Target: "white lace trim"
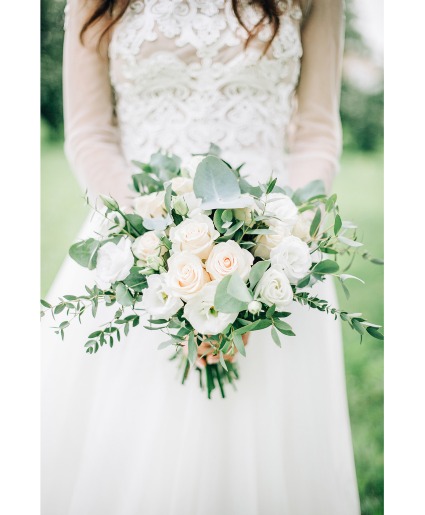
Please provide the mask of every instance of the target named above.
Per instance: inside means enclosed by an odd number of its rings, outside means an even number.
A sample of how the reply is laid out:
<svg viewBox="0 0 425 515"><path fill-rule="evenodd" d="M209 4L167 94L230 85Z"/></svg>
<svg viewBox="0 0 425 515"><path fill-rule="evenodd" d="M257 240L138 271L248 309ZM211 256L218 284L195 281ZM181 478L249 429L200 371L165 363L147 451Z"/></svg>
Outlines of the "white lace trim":
<svg viewBox="0 0 425 515"><path fill-rule="evenodd" d="M296 5L281 17L281 27L266 56L261 57L264 47L261 42L269 39L268 26L261 31L257 41L244 50L246 34L234 15L229 0L134 0L114 30L109 48L111 79L116 94L117 114L121 132L123 151L128 159L145 159L158 148L164 148L185 155L208 148L210 141L218 144L227 156L252 154L252 160L258 162L258 155L267 156L268 167L282 167L286 131L292 112L292 95L298 80L302 51L299 28L301 11ZM245 14L248 25L257 22L258 14L248 6Z"/></svg>

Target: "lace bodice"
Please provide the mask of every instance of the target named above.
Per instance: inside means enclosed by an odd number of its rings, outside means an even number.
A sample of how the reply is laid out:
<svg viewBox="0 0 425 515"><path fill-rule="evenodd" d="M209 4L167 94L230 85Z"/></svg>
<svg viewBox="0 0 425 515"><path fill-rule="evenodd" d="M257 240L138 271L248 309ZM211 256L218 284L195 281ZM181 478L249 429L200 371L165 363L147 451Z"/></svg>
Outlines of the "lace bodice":
<svg viewBox="0 0 425 515"><path fill-rule="evenodd" d="M334 173L340 142L338 108L342 13L340 0L315 0L311 16L303 28L303 14L299 5L290 1L281 3L280 29L267 53L263 56L264 46L270 35L267 24L245 49L247 34L234 15L230 0L132 0L124 15L112 30L103 55L95 49L101 27L97 24L83 45L75 41L89 11L83 0L70 0L66 31L64 74L66 148L77 172L82 171L84 185L93 181L96 189L119 196L125 174L132 169L131 160L145 160L160 147L188 158L192 153L206 151L212 141L221 147L224 158L236 164L244 162L251 179L265 179L273 171L286 183L286 171L296 167L304 182L313 158L317 163L312 178L327 178ZM261 14L247 3L242 12L246 26L253 27ZM98 149L95 171L89 169ZM294 122L291 142L289 130L291 118ZM96 148L88 146L87 135ZM290 160L285 158L289 148ZM101 154L106 152L109 162Z"/></svg>
<svg viewBox="0 0 425 515"><path fill-rule="evenodd" d="M293 92L298 79L302 52L299 27L301 12L299 7L291 7L281 18L281 28L267 56L262 56L264 45L269 36L267 28L260 33L257 43L244 49L246 32L239 24L231 8L231 3L225 0L137 0L132 3L113 33L109 48L111 79L116 95L118 120L120 126L123 149L127 159L143 159L161 147L187 157L192 153L206 151L210 142L218 143L226 159L239 161L244 160L253 175L270 174L271 166L282 173L285 134L292 111ZM255 24L259 14L249 7L246 12L249 26Z"/></svg>

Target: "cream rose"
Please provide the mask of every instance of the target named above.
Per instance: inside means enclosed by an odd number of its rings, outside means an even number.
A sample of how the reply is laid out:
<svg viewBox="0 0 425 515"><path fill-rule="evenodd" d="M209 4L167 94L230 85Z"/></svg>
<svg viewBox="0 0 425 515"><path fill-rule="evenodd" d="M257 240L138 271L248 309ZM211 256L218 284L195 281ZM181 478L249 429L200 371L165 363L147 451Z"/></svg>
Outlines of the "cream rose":
<svg viewBox="0 0 425 515"><path fill-rule="evenodd" d="M147 195L143 195L138 197L134 199L134 206L135 212L143 218L156 218L165 216L166 212L165 203L164 201L165 197L165 191L155 192Z"/></svg>
<svg viewBox="0 0 425 515"><path fill-rule="evenodd" d="M165 246L163 246L160 239L154 231L148 231L142 235L137 238L133 243L132 248L133 253L140 262L139 266L145 266L147 262L148 258L157 257L164 254L166 250Z"/></svg>
<svg viewBox="0 0 425 515"><path fill-rule="evenodd" d="M217 287L220 281L214 281L207 284L195 295L188 301L184 308L184 312L183 316L188 320L195 330L204 335L214 335L223 332L225 328L236 320L238 313L226 313L218 312L214 307L214 300Z"/></svg>
<svg viewBox="0 0 425 515"><path fill-rule="evenodd" d="M278 267L272 265L265 273L255 288L255 297L259 299L267 305L271 306L275 303L277 311L283 311L286 307L290 305L293 299L293 292L289 281L284 272Z"/></svg>
<svg viewBox="0 0 425 515"><path fill-rule="evenodd" d="M164 275L154 274L147 277L148 288L144 290L141 305L142 309L145 309L148 314L157 319L163 319L168 320L184 305L180 298L173 296L168 285L166 284Z"/></svg>
<svg viewBox="0 0 425 515"><path fill-rule="evenodd" d="M132 243L130 239L122 237L118 243L108 242L101 247L98 252L95 273L96 282L100 288L105 290L110 288L112 283L124 280L129 274L131 269L134 264L134 257L131 250Z"/></svg>
<svg viewBox="0 0 425 515"><path fill-rule="evenodd" d="M174 295L186 300L201 290L204 285L211 280L204 268L201 259L197 256L185 251L173 254L168 260L168 272L166 276L167 283Z"/></svg>
<svg viewBox="0 0 425 515"><path fill-rule="evenodd" d="M270 258L270 254L271 250L277 246L282 242L283 238L289 235L286 230L279 232L279 227L274 227L270 228L276 233L274 234L264 234L257 236L256 240L256 244L254 248L254 256L259 257L262 259L267 260Z"/></svg>
<svg viewBox="0 0 425 515"><path fill-rule="evenodd" d="M307 243L311 241L312 239L310 235L310 228L315 214L313 210L309 210L303 212L299 215L296 223L292 230L292 234Z"/></svg>
<svg viewBox="0 0 425 515"><path fill-rule="evenodd" d="M183 177L179 176L172 179L171 178L171 182L172 190L178 195L182 195L186 193L189 193L193 191L193 179L187 177Z"/></svg>
<svg viewBox="0 0 425 515"><path fill-rule="evenodd" d="M220 234L215 228L211 219L205 215L199 214L185 220L177 226L171 228L169 237L173 245L173 252L177 252L188 251L202 259L207 258L214 244L214 240L218 238Z"/></svg>
<svg viewBox="0 0 425 515"><path fill-rule="evenodd" d="M270 226L275 226L279 227L283 230L290 232L296 223L298 218L298 209L290 197L281 193L272 193L262 200L267 200L265 216L269 215L270 219L266 222Z"/></svg>
<svg viewBox="0 0 425 515"><path fill-rule="evenodd" d="M310 250L307 244L300 239L294 236L289 236L283 240L280 244L271 251L270 257L272 265L277 265L283 269L290 282L294 284L307 275L312 264L312 259L310 254Z"/></svg>
<svg viewBox="0 0 425 515"><path fill-rule="evenodd" d="M254 259L253 255L247 250L242 248L235 241L229 240L230 241L219 243L214 246L206 262L206 269L212 278L219 280L225 276L236 272L244 281L248 278Z"/></svg>

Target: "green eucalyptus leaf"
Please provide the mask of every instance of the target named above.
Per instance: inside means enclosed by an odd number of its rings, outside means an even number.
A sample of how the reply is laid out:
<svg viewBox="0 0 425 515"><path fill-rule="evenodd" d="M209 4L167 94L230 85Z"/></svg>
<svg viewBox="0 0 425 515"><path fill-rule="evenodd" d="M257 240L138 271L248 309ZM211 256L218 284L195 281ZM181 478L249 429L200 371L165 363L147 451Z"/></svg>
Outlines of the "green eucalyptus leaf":
<svg viewBox="0 0 425 515"><path fill-rule="evenodd" d="M219 158L209 155L198 165L193 184L194 192L197 197L202 199L202 206L204 210L213 209L227 209L240 208L249 206L252 202L251 197L242 197L237 177L228 165L227 165Z"/></svg>
<svg viewBox="0 0 425 515"><path fill-rule="evenodd" d="M250 286L252 289L255 287L270 265L270 261L266 260L262 261L260 261L253 265L250 271L249 278L249 282Z"/></svg>
<svg viewBox="0 0 425 515"><path fill-rule="evenodd" d="M91 270L95 268L97 256L97 252L100 247L101 242L93 238L88 239L74 244L70 247L69 252L70 257L80 265Z"/></svg>
<svg viewBox="0 0 425 515"><path fill-rule="evenodd" d="M235 346L238 351L242 356L246 357L246 351L241 334L233 333L233 339Z"/></svg>
<svg viewBox="0 0 425 515"><path fill-rule="evenodd" d="M146 289L147 283L146 276L140 272L144 269L143 268L137 267L133 267L130 269L130 273L124 280L124 282L128 287L137 292L141 292L145 287Z"/></svg>
<svg viewBox="0 0 425 515"><path fill-rule="evenodd" d="M339 233L342 227L342 220L339 214L338 213L335 217L334 224L334 231L335 237Z"/></svg>
<svg viewBox="0 0 425 515"><path fill-rule="evenodd" d="M316 196L320 196L325 194L325 186L323 180L316 180L309 183L305 186L296 190L292 197L293 202L297 205L299 205L307 201Z"/></svg>
<svg viewBox="0 0 425 515"><path fill-rule="evenodd" d="M338 271L339 267L338 263L332 260L325 260L321 261L315 265L312 271L316 274L332 274Z"/></svg>
<svg viewBox="0 0 425 515"><path fill-rule="evenodd" d="M191 367L195 364L197 357L197 352L198 348L194 338L194 333L190 331L188 339L188 359Z"/></svg>
<svg viewBox="0 0 425 515"><path fill-rule="evenodd" d="M276 331L275 327L272 327L271 331L271 335L273 340L278 347L281 347L281 343L280 338L277 331Z"/></svg>
<svg viewBox="0 0 425 515"><path fill-rule="evenodd" d="M129 306L133 305L134 301L134 300L131 294L125 285L121 282L119 282L118 284L117 282L115 289L117 302L123 306Z"/></svg>
<svg viewBox="0 0 425 515"><path fill-rule="evenodd" d="M309 233L312 237L316 234L320 224L321 220L321 210L322 209L318 208L315 213L313 220L311 224Z"/></svg>

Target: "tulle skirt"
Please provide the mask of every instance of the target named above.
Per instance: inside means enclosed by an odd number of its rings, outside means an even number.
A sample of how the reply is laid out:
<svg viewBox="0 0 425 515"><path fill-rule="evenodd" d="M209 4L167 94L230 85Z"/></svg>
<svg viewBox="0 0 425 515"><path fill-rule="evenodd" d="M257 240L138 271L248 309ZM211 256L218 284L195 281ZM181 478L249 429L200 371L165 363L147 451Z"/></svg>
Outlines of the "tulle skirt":
<svg viewBox="0 0 425 515"><path fill-rule="evenodd" d="M86 355L84 347L88 334L109 320L116 308L100 308L95 320L88 315L81 325L76 321L67 329L64 343L51 329L54 322L46 316L42 325L42 515L356 515L360 513L347 403L340 326L331 316L294 304L290 322L298 336L282 338L282 348L277 348L268 330L251 333L246 358L238 357L240 377L235 392L228 386L225 400L215 390L211 400L200 390L198 373L192 372L184 386L175 362L169 360L172 350L156 350L166 337L162 332L145 330L141 324L112 349L103 346L96 355ZM52 302L63 294L82 294L85 284L93 284L93 276L67 257L48 296ZM333 285L326 283L317 287L317 293L336 303Z"/></svg>

